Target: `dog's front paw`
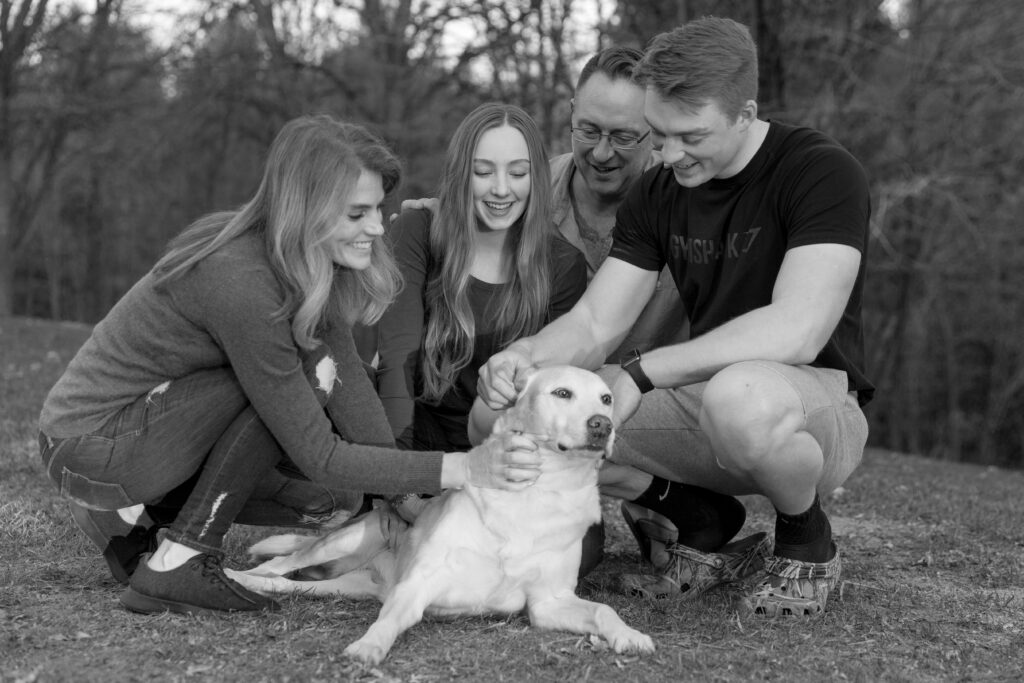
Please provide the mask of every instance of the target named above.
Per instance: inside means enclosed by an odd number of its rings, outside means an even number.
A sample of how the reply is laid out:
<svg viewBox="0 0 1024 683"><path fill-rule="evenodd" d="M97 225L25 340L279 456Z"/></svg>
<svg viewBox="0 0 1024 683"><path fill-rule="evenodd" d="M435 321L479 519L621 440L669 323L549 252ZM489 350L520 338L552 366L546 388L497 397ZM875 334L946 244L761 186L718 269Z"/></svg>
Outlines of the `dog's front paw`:
<svg viewBox="0 0 1024 683"><path fill-rule="evenodd" d="M275 586L273 579L270 577L257 576L244 571L239 571L228 568L224 568L224 573L228 578L249 590L267 596L274 595L277 591L274 590Z"/></svg>
<svg viewBox="0 0 1024 683"><path fill-rule="evenodd" d="M352 643L344 650L344 654L349 657L360 661L367 664L371 664L375 665L381 663L388 652L378 645L370 642L363 638Z"/></svg>
<svg viewBox="0 0 1024 683"><path fill-rule="evenodd" d="M627 653L646 654L652 654L655 650L655 646L653 641L649 636L627 626L626 628L608 638L610 644L614 652L621 654Z"/></svg>
<svg viewBox="0 0 1024 683"><path fill-rule="evenodd" d="M253 577L245 572L225 567L223 570L226 576L233 581L238 583L247 588L249 588Z"/></svg>

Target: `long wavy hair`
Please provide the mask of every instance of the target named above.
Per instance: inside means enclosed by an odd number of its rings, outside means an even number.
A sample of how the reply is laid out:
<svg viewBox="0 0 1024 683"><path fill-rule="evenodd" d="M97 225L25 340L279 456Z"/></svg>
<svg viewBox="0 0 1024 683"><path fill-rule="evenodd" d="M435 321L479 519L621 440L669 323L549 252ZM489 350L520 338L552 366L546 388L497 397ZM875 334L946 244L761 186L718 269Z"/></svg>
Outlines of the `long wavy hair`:
<svg viewBox="0 0 1024 683"><path fill-rule="evenodd" d="M501 347L539 330L545 320L551 289L551 278L548 265L553 228L549 213L551 190L547 156L537 124L524 110L514 105L487 103L476 108L458 126L448 147L438 194L439 208L434 214L430 231L431 271L428 276L426 295L427 321L424 343L423 398L436 402L452 386L458 373L470 363L474 350L475 325L468 294L472 254L479 236L472 190L473 157L480 139L486 131L508 125L519 131L526 141L529 154L531 189L523 216L510 228L504 243L506 280L499 290L495 330Z"/></svg>
<svg viewBox="0 0 1024 683"><path fill-rule="evenodd" d="M285 289L285 302L275 315L279 319L290 319L293 336L298 345L309 350L319 345L319 330L332 311L348 322L375 323L397 295L402 283L400 271L384 240L374 240L369 269L352 270L333 263L328 241L364 169L380 174L386 194L394 190L401 180L401 165L394 153L377 137L359 125L341 122L326 115L309 115L286 122L271 146L261 182L253 198L235 211L214 213L198 219L174 239L154 268L158 286L179 276L233 239L252 230L263 240L272 269Z"/></svg>

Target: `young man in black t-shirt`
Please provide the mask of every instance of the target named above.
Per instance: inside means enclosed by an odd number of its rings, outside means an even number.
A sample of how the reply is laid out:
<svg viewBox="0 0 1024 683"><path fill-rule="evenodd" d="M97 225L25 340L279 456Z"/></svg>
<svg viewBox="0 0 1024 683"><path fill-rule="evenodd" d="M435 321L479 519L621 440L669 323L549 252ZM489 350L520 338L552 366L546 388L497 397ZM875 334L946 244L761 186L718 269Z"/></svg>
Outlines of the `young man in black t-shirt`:
<svg viewBox="0 0 1024 683"><path fill-rule="evenodd" d="M755 613L771 616L813 614L825 610L829 591L839 582L840 557L819 497L841 485L860 462L868 431L862 407L874 391L864 373L861 307L870 208L867 179L859 163L837 143L817 131L757 119L757 52L748 30L734 21L711 17L694 21L654 38L635 74L645 91L644 113L664 165L648 170L632 188L617 214L613 248L578 304L562 318L495 356L481 370L480 397L492 410L509 404L529 368L567 362L595 369L624 336L655 285L660 268L669 266L690 318L691 340L633 356L602 371L614 391L619 432L614 461L602 469L602 491L626 499L627 520L635 524L645 508L672 519L679 533L662 574L624 576L624 587L635 593L696 595L721 582L748 577L763 566L766 575L745 600ZM777 511L773 547L763 532L729 543L745 522L745 510L734 495L766 495Z"/></svg>

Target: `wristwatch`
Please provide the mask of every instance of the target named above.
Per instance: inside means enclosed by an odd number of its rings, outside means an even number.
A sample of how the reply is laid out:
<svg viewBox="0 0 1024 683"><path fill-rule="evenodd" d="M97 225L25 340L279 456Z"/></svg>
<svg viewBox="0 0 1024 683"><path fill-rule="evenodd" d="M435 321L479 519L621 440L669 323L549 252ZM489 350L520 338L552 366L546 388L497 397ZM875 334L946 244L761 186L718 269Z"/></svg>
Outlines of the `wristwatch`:
<svg viewBox="0 0 1024 683"><path fill-rule="evenodd" d="M652 382L644 372L640 365L641 355L638 349L634 348L629 354L621 360L620 367L628 373L631 377L641 393L647 393L655 388Z"/></svg>

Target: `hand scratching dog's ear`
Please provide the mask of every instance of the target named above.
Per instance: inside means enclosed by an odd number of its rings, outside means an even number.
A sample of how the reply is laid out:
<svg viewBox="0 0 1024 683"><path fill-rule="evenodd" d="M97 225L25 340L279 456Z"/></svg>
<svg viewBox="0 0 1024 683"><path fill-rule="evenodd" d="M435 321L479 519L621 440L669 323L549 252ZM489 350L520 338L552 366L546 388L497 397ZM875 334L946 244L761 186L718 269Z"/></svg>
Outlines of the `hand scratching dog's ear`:
<svg viewBox="0 0 1024 683"><path fill-rule="evenodd" d="M514 387L520 397L521 396L529 381L536 373L538 369L536 366L530 366L526 368L520 368L514 379Z"/></svg>

